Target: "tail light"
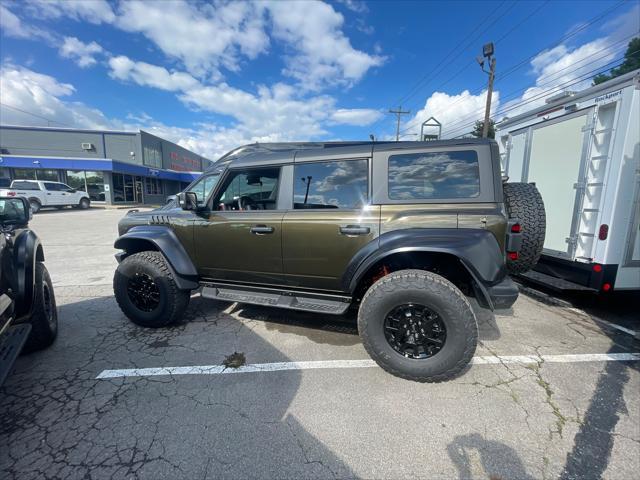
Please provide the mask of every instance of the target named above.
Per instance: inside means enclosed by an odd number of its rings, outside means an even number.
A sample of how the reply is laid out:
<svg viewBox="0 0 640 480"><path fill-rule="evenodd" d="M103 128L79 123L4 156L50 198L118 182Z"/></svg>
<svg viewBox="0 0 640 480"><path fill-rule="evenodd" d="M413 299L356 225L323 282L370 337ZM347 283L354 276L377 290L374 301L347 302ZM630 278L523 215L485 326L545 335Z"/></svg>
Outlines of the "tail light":
<svg viewBox="0 0 640 480"><path fill-rule="evenodd" d="M592 269L595 273L599 273L603 271L602 265L598 264L594 264L592 268Z"/></svg>
<svg viewBox="0 0 640 480"><path fill-rule="evenodd" d="M513 261L517 260L519 256L518 252L507 252L507 255L508 259Z"/></svg>
<svg viewBox="0 0 640 480"><path fill-rule="evenodd" d="M521 233L521 225L517 223L511 226L511 232L514 233Z"/></svg>
<svg viewBox="0 0 640 480"><path fill-rule="evenodd" d="M610 291L612 287L610 283L605 283L602 285L602 289L605 293L606 292Z"/></svg>
<svg viewBox="0 0 640 480"><path fill-rule="evenodd" d="M599 240L606 240L608 236L608 234L609 226L606 224L602 224L601 226L600 224L598 236Z"/></svg>

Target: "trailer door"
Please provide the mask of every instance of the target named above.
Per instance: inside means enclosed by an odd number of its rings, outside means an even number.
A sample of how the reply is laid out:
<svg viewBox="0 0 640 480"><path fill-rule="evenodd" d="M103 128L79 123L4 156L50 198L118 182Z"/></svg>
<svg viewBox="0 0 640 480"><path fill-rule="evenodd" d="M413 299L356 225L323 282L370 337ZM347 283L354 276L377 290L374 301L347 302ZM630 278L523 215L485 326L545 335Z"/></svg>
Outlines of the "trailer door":
<svg viewBox="0 0 640 480"><path fill-rule="evenodd" d="M576 212L580 205L583 192L581 188L586 152L588 145L587 121L592 109L559 118L547 123L532 127L530 151L527 172L527 181L536 183L545 203L546 215L546 224L545 253L570 258L575 252L575 243L571 240L575 238L578 220Z"/></svg>
<svg viewBox="0 0 640 480"><path fill-rule="evenodd" d="M523 177L523 169L526 152L526 141L528 132L528 128L511 133L509 137L507 162L505 170L511 182L520 182Z"/></svg>

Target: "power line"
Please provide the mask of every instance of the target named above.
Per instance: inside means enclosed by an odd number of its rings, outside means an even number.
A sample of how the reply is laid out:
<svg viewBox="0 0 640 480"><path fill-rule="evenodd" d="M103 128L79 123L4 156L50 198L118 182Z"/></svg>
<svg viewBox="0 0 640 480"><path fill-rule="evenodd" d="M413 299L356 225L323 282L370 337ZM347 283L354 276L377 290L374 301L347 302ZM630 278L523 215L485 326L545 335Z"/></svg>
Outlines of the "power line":
<svg viewBox="0 0 640 480"><path fill-rule="evenodd" d="M544 51L554 48L568 39L576 35L603 18L625 3L625 0L620 0L618 3L604 10L597 15L593 17L587 22L578 28L571 31L561 37L557 40L523 60L513 65L497 76L496 80L505 78L511 75L521 67ZM441 88L462 73L473 61L464 67L437 88ZM421 122L417 121L404 128L403 132L416 126ZM503 40L516 29L512 28L509 32L501 37L499 41ZM447 109L463 100L461 97L460 99L446 107ZM485 87L483 86L474 92L479 93ZM433 114L433 116L440 114L442 110Z"/></svg>
<svg viewBox="0 0 640 480"><path fill-rule="evenodd" d="M49 126L50 126L51 123L57 123L57 124L72 128L70 125L54 120L52 120L46 117L19 108L5 103L0 101L0 105L4 106L4 107L12 109L19 112L27 114L47 121Z"/></svg>
<svg viewBox="0 0 640 480"><path fill-rule="evenodd" d="M396 114L397 118L396 139L396 141L399 141L400 133L400 121L401 115L407 115L411 113L409 110L405 111L403 111L401 105L400 107L399 105L398 110L389 110L389 113L394 114Z"/></svg>

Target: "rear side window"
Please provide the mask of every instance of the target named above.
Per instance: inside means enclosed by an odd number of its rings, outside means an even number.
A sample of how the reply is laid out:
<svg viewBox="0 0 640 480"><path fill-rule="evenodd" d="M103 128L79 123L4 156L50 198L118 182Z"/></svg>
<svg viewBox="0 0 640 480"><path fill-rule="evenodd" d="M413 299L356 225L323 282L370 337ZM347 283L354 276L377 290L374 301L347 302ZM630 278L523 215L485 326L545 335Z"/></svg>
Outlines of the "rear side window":
<svg viewBox="0 0 640 480"><path fill-rule="evenodd" d="M368 160L357 160L304 163L295 165L294 172L294 209L356 209L360 208L368 203Z"/></svg>
<svg viewBox="0 0 640 480"><path fill-rule="evenodd" d="M37 183L24 181L13 181L12 184L11 188L15 189L26 190L40 190L40 189Z"/></svg>
<svg viewBox="0 0 640 480"><path fill-rule="evenodd" d="M480 184L478 158L477 153L471 149L467 151L457 151L395 155L390 156L388 160L388 180L389 198L399 200L471 198L480 195Z"/></svg>

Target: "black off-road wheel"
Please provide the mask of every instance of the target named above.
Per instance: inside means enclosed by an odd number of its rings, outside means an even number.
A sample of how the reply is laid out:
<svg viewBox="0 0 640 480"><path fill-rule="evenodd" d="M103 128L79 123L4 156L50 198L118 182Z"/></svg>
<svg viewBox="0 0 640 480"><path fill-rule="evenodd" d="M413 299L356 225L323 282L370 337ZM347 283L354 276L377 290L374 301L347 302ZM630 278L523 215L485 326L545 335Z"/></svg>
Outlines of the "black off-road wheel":
<svg viewBox="0 0 640 480"><path fill-rule="evenodd" d="M36 262L35 269L35 283L34 287L35 291L33 309L30 322L32 328L28 338L23 348L22 353L28 353L43 349L51 345L57 337L58 327L57 311L54 293L52 283L46 267L40 262Z"/></svg>
<svg viewBox="0 0 640 480"><path fill-rule="evenodd" d="M537 264L543 249L546 231L546 217L544 204L540 193L534 184L526 183L504 183L503 190L505 205L509 219L517 219L521 225L522 245L517 260L507 260L506 266L510 274L524 273L530 270Z"/></svg>
<svg viewBox="0 0 640 480"><path fill-rule="evenodd" d="M460 373L473 357L477 344L478 330L475 315L467 299L457 287L441 276L421 270L401 270L387 275L372 285L363 298L358 315L358 329L365 348L369 354L384 370L398 377L421 382L438 382L450 379Z"/></svg>
<svg viewBox="0 0 640 480"><path fill-rule="evenodd" d="M180 290L175 283L173 275L164 257L160 252L152 251L145 251L126 257L118 266L115 273L113 284L115 296L118 304L123 312L131 321L140 326L156 328L166 326L176 322L181 318L188 305L190 297L190 290Z"/></svg>

